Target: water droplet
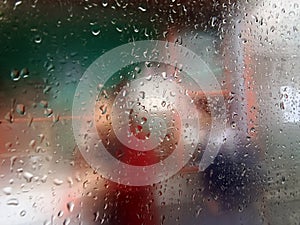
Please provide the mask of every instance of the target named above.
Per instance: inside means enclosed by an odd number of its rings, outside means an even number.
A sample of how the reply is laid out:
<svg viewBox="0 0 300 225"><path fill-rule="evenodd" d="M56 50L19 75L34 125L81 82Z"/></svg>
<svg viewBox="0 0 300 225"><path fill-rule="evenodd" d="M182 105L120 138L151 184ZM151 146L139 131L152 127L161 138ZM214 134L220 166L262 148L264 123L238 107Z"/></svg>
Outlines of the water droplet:
<svg viewBox="0 0 300 225"><path fill-rule="evenodd" d="M44 67L46 68L47 72L53 71L55 68L55 67L52 63L46 62L45 61Z"/></svg>
<svg viewBox="0 0 300 225"><path fill-rule="evenodd" d="M244 206L243 205L239 205L238 207L238 211L241 212L243 212L244 208Z"/></svg>
<svg viewBox="0 0 300 225"><path fill-rule="evenodd" d="M13 167L17 158L16 156L12 156L10 159L10 171L13 171Z"/></svg>
<svg viewBox="0 0 300 225"><path fill-rule="evenodd" d="M57 215L60 219L64 214L65 213L61 210L60 210Z"/></svg>
<svg viewBox="0 0 300 225"><path fill-rule="evenodd" d="M12 198L7 201L7 205L14 206L20 205L19 204L19 200L16 198Z"/></svg>
<svg viewBox="0 0 300 225"><path fill-rule="evenodd" d="M165 107L166 105L166 101L162 101L161 105L163 106L161 107Z"/></svg>
<svg viewBox="0 0 300 225"><path fill-rule="evenodd" d="M167 79L167 73L166 72L162 72L162 75L163 79Z"/></svg>
<svg viewBox="0 0 300 225"><path fill-rule="evenodd" d="M273 26L271 26L270 29L271 32L274 32L276 28Z"/></svg>
<svg viewBox="0 0 300 225"><path fill-rule="evenodd" d="M13 117L11 112L7 112L4 117L5 120L11 123L13 123Z"/></svg>
<svg viewBox="0 0 300 225"><path fill-rule="evenodd" d="M51 225L53 223L49 220L45 220L43 224L44 225Z"/></svg>
<svg viewBox="0 0 300 225"><path fill-rule="evenodd" d="M72 187L74 183L72 178L70 177L68 177L67 180L69 184L70 187Z"/></svg>
<svg viewBox="0 0 300 225"><path fill-rule="evenodd" d="M295 11L290 11L289 14L289 16L295 16L296 15Z"/></svg>
<svg viewBox="0 0 300 225"><path fill-rule="evenodd" d="M143 12L146 12L146 8L139 6L138 9Z"/></svg>
<svg viewBox="0 0 300 225"><path fill-rule="evenodd" d="M144 91L140 91L139 96L141 99L145 99L145 92Z"/></svg>
<svg viewBox="0 0 300 225"><path fill-rule="evenodd" d="M33 174L29 172L25 172L24 171L23 176L26 180L27 182L31 182L32 178L33 178Z"/></svg>
<svg viewBox="0 0 300 225"><path fill-rule="evenodd" d="M20 217L21 215L22 217L26 215L26 211L24 210L23 209L20 213Z"/></svg>
<svg viewBox="0 0 300 225"><path fill-rule="evenodd" d="M29 143L29 147L34 148L35 144L36 144L36 141L35 140L31 140Z"/></svg>
<svg viewBox="0 0 300 225"><path fill-rule="evenodd" d="M107 106L105 105L101 105L99 108L101 112L102 116L103 115L107 112Z"/></svg>
<svg viewBox="0 0 300 225"><path fill-rule="evenodd" d="M48 108L44 110L44 115L48 117L51 117L53 113L53 110L49 108Z"/></svg>
<svg viewBox="0 0 300 225"><path fill-rule="evenodd" d="M102 4L103 7L107 7L108 6L108 2L103 1Z"/></svg>
<svg viewBox="0 0 300 225"><path fill-rule="evenodd" d="M53 121L52 119L53 123L54 123L58 122L60 119L60 115L58 114L54 114L53 117Z"/></svg>
<svg viewBox="0 0 300 225"><path fill-rule="evenodd" d="M127 90L125 88L122 93L122 97L126 97L127 95Z"/></svg>
<svg viewBox="0 0 300 225"><path fill-rule="evenodd" d="M216 17L212 17L211 22L211 26L214 27L216 25L217 19Z"/></svg>
<svg viewBox="0 0 300 225"><path fill-rule="evenodd" d="M63 223L63 225L69 225L71 221L70 218L66 218Z"/></svg>
<svg viewBox="0 0 300 225"><path fill-rule="evenodd" d="M44 95L45 94L49 92L50 91L52 87L48 85L49 86L46 86L43 90Z"/></svg>
<svg viewBox="0 0 300 225"><path fill-rule="evenodd" d="M61 180L57 178L56 177L53 181L54 184L57 185L62 185L63 184L63 180Z"/></svg>
<svg viewBox="0 0 300 225"><path fill-rule="evenodd" d="M121 33L123 31L122 28L116 27L116 30Z"/></svg>
<svg viewBox="0 0 300 225"><path fill-rule="evenodd" d="M27 78L29 76L29 72L28 68L23 68L20 73L20 74L23 78Z"/></svg>
<svg viewBox="0 0 300 225"><path fill-rule="evenodd" d="M141 120L141 125L145 124L147 122L147 118L146 117L142 117Z"/></svg>
<svg viewBox="0 0 300 225"><path fill-rule="evenodd" d="M5 144L5 148L8 150L12 147L12 143L10 142L8 142Z"/></svg>
<svg viewBox="0 0 300 225"><path fill-rule="evenodd" d="M249 41L247 39L243 38L242 41L243 44L245 44Z"/></svg>
<svg viewBox="0 0 300 225"><path fill-rule="evenodd" d="M204 209L200 208L196 211L196 216L198 217L202 211Z"/></svg>
<svg viewBox="0 0 300 225"><path fill-rule="evenodd" d="M74 208L75 205L74 202L68 202L67 205L67 209L70 211L68 212L72 212Z"/></svg>
<svg viewBox="0 0 300 225"><path fill-rule="evenodd" d="M141 68L139 67L135 67L135 71L138 73L142 72L141 71Z"/></svg>
<svg viewBox="0 0 300 225"><path fill-rule="evenodd" d="M21 104L17 104L16 109L17 113L21 114L19 115L24 115L25 113L25 105Z"/></svg>
<svg viewBox="0 0 300 225"><path fill-rule="evenodd" d="M98 36L100 33L100 29L98 28L94 28L92 29L92 33L94 36Z"/></svg>
<svg viewBox="0 0 300 225"><path fill-rule="evenodd" d="M134 32L137 33L139 32L139 29L135 27L134 28Z"/></svg>
<svg viewBox="0 0 300 225"><path fill-rule="evenodd" d="M97 221L98 220L100 215L99 211L98 211L94 213L94 221Z"/></svg>
<svg viewBox="0 0 300 225"><path fill-rule="evenodd" d="M35 150L36 153L42 152L46 152L47 151L40 146L37 146Z"/></svg>
<svg viewBox="0 0 300 225"><path fill-rule="evenodd" d="M175 97L176 95L174 91L170 91L170 96Z"/></svg>
<svg viewBox="0 0 300 225"><path fill-rule="evenodd" d="M12 191L12 187L5 187L2 189L4 194L9 195L11 195Z"/></svg>
<svg viewBox="0 0 300 225"><path fill-rule="evenodd" d="M285 108L285 106L283 102L280 102L280 106L279 104L281 110L284 110Z"/></svg>
<svg viewBox="0 0 300 225"><path fill-rule="evenodd" d="M16 1L14 5L13 11L14 10L15 10L17 6L18 6L22 4L22 1Z"/></svg>
<svg viewBox="0 0 300 225"><path fill-rule="evenodd" d="M47 181L47 175L43 175L42 179L41 177L41 182L44 183Z"/></svg>
<svg viewBox="0 0 300 225"><path fill-rule="evenodd" d="M147 81L151 81L152 77L152 75L150 75L145 78Z"/></svg>
<svg viewBox="0 0 300 225"><path fill-rule="evenodd" d="M282 175L281 182L283 184L285 184L286 178L283 176Z"/></svg>
<svg viewBox="0 0 300 225"><path fill-rule="evenodd" d="M43 108L47 108L48 106L48 102L44 100L42 100L41 99L40 104Z"/></svg>
<svg viewBox="0 0 300 225"><path fill-rule="evenodd" d="M17 81L20 80L21 77L20 74L19 70L15 69L13 69L10 74L11 77L13 81Z"/></svg>
<svg viewBox="0 0 300 225"><path fill-rule="evenodd" d="M42 41L42 39L40 35L35 35L34 40L34 41L36 44L40 44Z"/></svg>

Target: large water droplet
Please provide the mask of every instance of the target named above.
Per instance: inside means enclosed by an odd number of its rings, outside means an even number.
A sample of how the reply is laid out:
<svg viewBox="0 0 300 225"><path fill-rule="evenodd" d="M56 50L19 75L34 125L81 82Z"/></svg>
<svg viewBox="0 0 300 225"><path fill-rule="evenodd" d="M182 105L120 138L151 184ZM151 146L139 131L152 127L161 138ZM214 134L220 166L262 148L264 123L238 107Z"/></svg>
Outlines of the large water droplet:
<svg viewBox="0 0 300 225"><path fill-rule="evenodd" d="M8 200L7 201L7 205L14 206L20 205L19 204L19 200L16 198L12 198Z"/></svg>
<svg viewBox="0 0 300 225"><path fill-rule="evenodd" d="M69 225L71 221L70 218L66 218L63 223L63 225Z"/></svg>
<svg viewBox="0 0 300 225"><path fill-rule="evenodd" d="M27 182L31 182L32 178L33 178L33 174L29 172L25 172L24 171L23 176L26 180Z"/></svg>
<svg viewBox="0 0 300 225"><path fill-rule="evenodd" d="M29 76L29 72L28 68L23 68L20 73L20 74L23 78L27 78Z"/></svg>
<svg viewBox="0 0 300 225"><path fill-rule="evenodd" d="M100 33L100 29L98 28L94 28L92 29L92 33L94 36L98 36Z"/></svg>
<svg viewBox="0 0 300 225"><path fill-rule="evenodd" d="M138 9L143 12L146 12L146 8L139 6Z"/></svg>
<svg viewBox="0 0 300 225"><path fill-rule="evenodd" d="M12 80L15 81L21 80L19 79L21 78L19 70L15 69L12 70L10 75Z"/></svg>
<svg viewBox="0 0 300 225"><path fill-rule="evenodd" d="M62 210L60 210L57 215L59 218L63 217L64 213Z"/></svg>
<svg viewBox="0 0 300 225"><path fill-rule="evenodd" d="M97 221L98 220L100 215L99 211L98 211L94 213L94 221Z"/></svg>
<svg viewBox="0 0 300 225"><path fill-rule="evenodd" d="M107 7L108 6L108 2L104 1L103 0L102 5L103 7Z"/></svg>
<svg viewBox="0 0 300 225"><path fill-rule="evenodd" d="M74 208L75 205L74 202L68 202L67 205L67 209L70 211L68 212L72 212Z"/></svg>
<svg viewBox="0 0 300 225"><path fill-rule="evenodd" d="M16 1L14 5L14 8L13 9L15 10L17 6L21 5L22 3L22 1Z"/></svg>
<svg viewBox="0 0 300 225"><path fill-rule="evenodd" d="M63 184L63 180L61 180L57 178L56 177L53 181L54 184L57 185L62 185Z"/></svg>
<svg viewBox="0 0 300 225"><path fill-rule="evenodd" d="M40 35L35 35L34 40L34 41L36 44L40 44L42 41L42 39Z"/></svg>

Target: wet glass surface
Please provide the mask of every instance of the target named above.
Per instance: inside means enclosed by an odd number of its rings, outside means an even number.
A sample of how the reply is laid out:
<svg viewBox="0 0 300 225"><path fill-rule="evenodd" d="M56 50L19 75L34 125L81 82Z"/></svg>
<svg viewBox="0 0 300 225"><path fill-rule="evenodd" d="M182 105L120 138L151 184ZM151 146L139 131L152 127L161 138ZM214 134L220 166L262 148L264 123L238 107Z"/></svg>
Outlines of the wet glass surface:
<svg viewBox="0 0 300 225"><path fill-rule="evenodd" d="M299 224L300 218L299 164L300 160L300 111L299 46L300 2L295 0L204 1L163 0L159 1L46 1L0 1L0 8L0 178L0 224L65 224L173 224L229 225Z"/></svg>

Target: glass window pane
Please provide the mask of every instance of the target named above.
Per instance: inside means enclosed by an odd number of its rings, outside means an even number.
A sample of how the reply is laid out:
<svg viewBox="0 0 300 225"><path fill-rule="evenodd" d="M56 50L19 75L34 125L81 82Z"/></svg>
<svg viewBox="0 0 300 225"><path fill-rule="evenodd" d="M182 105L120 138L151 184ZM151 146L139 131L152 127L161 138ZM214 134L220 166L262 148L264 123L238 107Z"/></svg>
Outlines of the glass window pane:
<svg viewBox="0 0 300 225"><path fill-rule="evenodd" d="M134 1L116 0L52 1L48 0L12 1L0 1L0 161L0 224L52 224L145 224L182 224L231 225L300 224L299 170L300 98L299 35L300 9L298 0L217 0L213 1L169 0Z"/></svg>

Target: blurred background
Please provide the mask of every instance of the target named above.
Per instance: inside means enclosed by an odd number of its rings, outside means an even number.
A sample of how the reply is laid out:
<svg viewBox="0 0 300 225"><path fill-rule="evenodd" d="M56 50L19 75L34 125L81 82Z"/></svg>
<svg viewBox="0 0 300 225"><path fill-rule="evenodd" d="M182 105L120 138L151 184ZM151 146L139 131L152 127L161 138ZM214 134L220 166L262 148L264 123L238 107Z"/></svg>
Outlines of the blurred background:
<svg viewBox="0 0 300 225"><path fill-rule="evenodd" d="M300 77L299 53L300 43L300 2L296 0L285 1L281 0L202 0L196 1L182 0L108 1L33 0L21 1L1 0L0 5L0 187L0 224L8 225L35 224L176 224L251 224L298 225L300 220ZM179 173L160 183L141 187L126 186L109 181L93 170L81 155L73 136L72 125L72 105L75 91L80 78L91 63L104 53L122 44L140 40L165 40L189 48L201 57L214 73L222 89L219 93L211 93L211 102L201 99L196 102L204 128L204 134L195 156ZM204 171L199 172L198 165L209 129L211 115L206 107L221 95L225 97L227 111L227 133L219 155L211 166Z"/></svg>

